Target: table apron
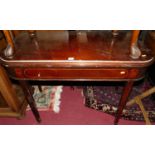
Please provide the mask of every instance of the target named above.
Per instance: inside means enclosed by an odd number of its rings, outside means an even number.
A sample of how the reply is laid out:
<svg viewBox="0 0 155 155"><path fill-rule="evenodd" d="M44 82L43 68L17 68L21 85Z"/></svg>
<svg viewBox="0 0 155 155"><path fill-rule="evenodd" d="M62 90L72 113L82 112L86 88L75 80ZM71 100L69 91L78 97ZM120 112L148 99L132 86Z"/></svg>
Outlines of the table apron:
<svg viewBox="0 0 155 155"><path fill-rule="evenodd" d="M26 79L39 80L43 79L47 80L50 79L65 80L69 79L76 80L80 80L84 79L89 80L111 79L117 80L118 79L138 79L142 77L144 72L144 69L132 68L127 69L125 68L81 68L83 69L79 68L15 68L11 70L11 76L14 77L18 79Z"/></svg>

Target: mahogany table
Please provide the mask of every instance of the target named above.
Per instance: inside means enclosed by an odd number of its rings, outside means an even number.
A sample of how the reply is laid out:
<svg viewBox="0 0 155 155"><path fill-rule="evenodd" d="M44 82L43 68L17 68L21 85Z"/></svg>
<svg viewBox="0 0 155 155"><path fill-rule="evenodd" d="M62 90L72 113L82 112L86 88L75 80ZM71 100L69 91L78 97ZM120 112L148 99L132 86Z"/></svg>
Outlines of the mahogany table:
<svg viewBox="0 0 155 155"><path fill-rule="evenodd" d="M151 65L154 60L150 50L142 44L138 44L141 51L141 56L137 59L133 59L130 55L130 49L131 31L126 32L122 31L116 38L108 31L100 31L87 32L87 37L84 32L78 32L78 36L71 32L69 36L64 31L61 35L60 32L51 32L37 31L36 36L32 37L29 36L28 33L24 32L15 37L15 54L11 57L7 57L4 51L0 58L3 65L7 70L10 76L11 77L19 81L25 92L28 101L37 120L37 122L41 120L33 99L32 90L28 83L29 80L36 80L77 81L125 81L126 83L119 105L117 114L114 121L114 124L117 124L127 100L130 92L132 88L134 81L142 79L144 77L146 68Z"/></svg>

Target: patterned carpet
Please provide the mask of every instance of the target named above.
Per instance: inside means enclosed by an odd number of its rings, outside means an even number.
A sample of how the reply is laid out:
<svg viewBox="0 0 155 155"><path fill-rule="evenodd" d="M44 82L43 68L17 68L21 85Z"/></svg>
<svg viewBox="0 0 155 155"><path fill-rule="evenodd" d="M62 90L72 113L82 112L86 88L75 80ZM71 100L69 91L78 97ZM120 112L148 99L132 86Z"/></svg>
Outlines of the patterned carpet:
<svg viewBox="0 0 155 155"><path fill-rule="evenodd" d="M83 92L85 100L85 106L108 114L115 115L117 110L122 91L123 91L124 83L120 83L118 86L117 83L106 82L98 85L93 86L87 85L89 86L82 86ZM49 86L45 85L47 86L42 86L42 92L39 91L38 86L33 86L34 88L34 92L33 96L36 102L39 111L49 110L50 111L54 111L55 113L59 113L60 109L61 94L63 86ZM143 115L138 105L135 104L131 106L126 106L124 110L123 111L122 118L126 120L143 121L144 121ZM152 95L142 100L144 104L144 106L147 111L149 115L149 120L150 118L151 122L155 122L155 100ZM138 95L151 87L150 83L146 80L142 80L142 81L136 83L134 86L130 96L129 99L131 99L137 95ZM18 91L18 95L19 97L23 96L21 91ZM30 110L30 108L27 109Z"/></svg>
<svg viewBox="0 0 155 155"><path fill-rule="evenodd" d="M111 85L111 83L107 83L100 86L88 86L84 87L85 103L86 106L93 109L97 110L113 115L117 114L116 113L120 98L121 98L121 94L123 90L123 84L117 85L115 83L115 86ZM130 106L126 106L124 110L123 111L122 118L129 120L144 121L143 115L138 105L136 104L134 104ZM148 112L150 121L153 122L155 122L155 101L153 97L154 96L150 96L145 98L142 100L146 111ZM151 87L150 83L146 80L142 80L144 81L141 81L135 85L134 86L129 98L130 99L131 99L137 95L141 94L143 92Z"/></svg>
<svg viewBox="0 0 155 155"><path fill-rule="evenodd" d="M39 91L38 86L33 86L34 88L34 92L33 96L35 100L37 106L39 110L51 110L55 112L55 113L59 113L60 109L60 102L62 90L62 86L42 86L42 92Z"/></svg>
<svg viewBox="0 0 155 155"><path fill-rule="evenodd" d="M38 86L33 86L34 90L34 94L33 95L34 99L39 111L49 110L50 111L54 111L55 113L59 113L60 109L61 95L61 94L63 90L63 86L49 86L45 85L47 86L41 86L42 92L39 91ZM20 86L18 85L13 85L14 88L21 103L22 103L25 98L24 97L23 91L22 90ZM28 106L27 110L30 110L30 107Z"/></svg>

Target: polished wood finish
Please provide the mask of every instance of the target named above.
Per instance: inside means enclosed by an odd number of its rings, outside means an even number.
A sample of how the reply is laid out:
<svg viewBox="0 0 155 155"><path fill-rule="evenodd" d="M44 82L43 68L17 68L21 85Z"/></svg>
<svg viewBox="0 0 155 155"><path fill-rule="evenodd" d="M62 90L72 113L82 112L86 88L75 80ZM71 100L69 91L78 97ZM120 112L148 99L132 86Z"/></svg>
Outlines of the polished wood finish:
<svg viewBox="0 0 155 155"><path fill-rule="evenodd" d="M25 113L27 106L27 102L24 101L26 100L20 101L18 99L14 88L7 74L5 69L1 66L0 67L0 99L0 116L3 117L11 117L22 118L25 114ZM7 46L7 42L4 36L2 34L2 38L0 38L0 51L4 50ZM10 39L12 39L11 37Z"/></svg>
<svg viewBox="0 0 155 155"><path fill-rule="evenodd" d="M133 59L130 57L131 43L136 43L139 32L137 31L132 32L130 31L118 31L117 36L113 35L111 31L78 31L77 33L74 31L55 32L51 31L36 31L33 40L29 35L29 33L22 33L16 37L15 42L16 49L16 53L12 59L7 58L3 53L0 58L1 62L6 68L10 76L15 79L22 81L24 81L20 83L27 92L24 93L30 97L27 100L31 106L37 120L39 117L38 113L31 95L31 89L27 85L22 83L28 80L58 80L65 81L63 80L78 81L127 81L127 84L123 93L118 110L118 114L116 115L115 124L117 124L130 92L133 84L133 81L138 80L144 77L146 68L152 64L154 60L151 52L148 52L148 48L137 44L138 47L141 51L141 55L137 59Z"/></svg>
<svg viewBox="0 0 155 155"><path fill-rule="evenodd" d="M4 38L0 40L0 51L6 48L6 42Z"/></svg>
<svg viewBox="0 0 155 155"><path fill-rule="evenodd" d="M36 119L40 124L41 120L41 119L38 111L33 97L32 95L33 93L32 94L32 89L29 85L27 81L21 80L23 81L19 81L22 87L25 94L25 95L27 102L29 105Z"/></svg>
<svg viewBox="0 0 155 155"><path fill-rule="evenodd" d="M137 69L124 69L126 68L118 69L114 68L110 69L104 69L88 68L80 69L74 68L76 69L66 68L56 68L52 69L40 68L27 68L23 69L19 68L16 68L15 71L14 75L19 79L24 79L24 78L32 80L38 80L36 79L43 80L74 80L78 81L81 80L102 81L103 79L112 80L122 79L123 82L123 79L130 79L141 78L141 77L143 74Z"/></svg>
<svg viewBox="0 0 155 155"><path fill-rule="evenodd" d="M149 48L150 50L151 48L152 53L154 56L155 58L155 31L148 31L147 35L146 36L144 41L146 45L147 43L147 45Z"/></svg>
<svg viewBox="0 0 155 155"><path fill-rule="evenodd" d="M11 35L9 30L3 30L5 36L8 43L12 48L14 51L15 45L14 47L13 39Z"/></svg>
<svg viewBox="0 0 155 155"><path fill-rule="evenodd" d="M35 30L28 30L28 32L32 40L36 35L36 34Z"/></svg>
<svg viewBox="0 0 155 155"><path fill-rule="evenodd" d="M20 101L18 99L14 89L11 82L6 73L6 72L2 66L0 66L0 92L2 96L4 99L6 105L1 107L0 108L0 116L11 117L16 117L18 118L23 116L24 114L24 112L27 106L27 103L26 102L20 103Z"/></svg>
<svg viewBox="0 0 155 155"><path fill-rule="evenodd" d="M7 43L3 34L3 31L0 31L0 52L6 48L7 44Z"/></svg>
<svg viewBox="0 0 155 155"><path fill-rule="evenodd" d="M10 81L5 71L1 65L0 68L0 87L1 87L0 91L4 98L7 103L12 110L17 112L19 111L19 107L20 105L14 90Z"/></svg>
<svg viewBox="0 0 155 155"><path fill-rule="evenodd" d="M93 37L89 33L87 34L88 38L88 43L79 43L76 38L77 37L72 37L72 39L68 39L67 33L65 33L60 36L60 34L56 36L54 32L46 32L40 31L35 35L37 36L36 41L30 39L29 35L26 33L19 35L16 39L16 54L12 59L8 59L3 54L1 57L2 62L10 67L18 67L16 66L25 67L48 67L46 68L53 67L80 67L94 67L111 67L112 65L115 67L125 67L123 66L132 67L146 67L151 64L153 59L151 53L146 52L146 50L142 50L142 55L145 54L147 55L145 57L141 57L135 61L129 57L130 51L130 43L132 34L129 31L127 34L119 32L119 37L118 35L117 40L114 45L112 51L110 50L110 46L113 36L109 33L101 32L102 36L97 36ZM60 39L57 37L59 35Z"/></svg>
<svg viewBox="0 0 155 155"><path fill-rule="evenodd" d="M125 106L130 93L133 85L133 81L128 81L126 84L126 85L123 91L121 99L119 104L118 109L114 122L114 124L118 124L119 119L120 119L122 112Z"/></svg>
<svg viewBox="0 0 155 155"><path fill-rule="evenodd" d="M131 47L133 44L137 44L138 38L140 31L141 30L133 30L133 32L131 40Z"/></svg>

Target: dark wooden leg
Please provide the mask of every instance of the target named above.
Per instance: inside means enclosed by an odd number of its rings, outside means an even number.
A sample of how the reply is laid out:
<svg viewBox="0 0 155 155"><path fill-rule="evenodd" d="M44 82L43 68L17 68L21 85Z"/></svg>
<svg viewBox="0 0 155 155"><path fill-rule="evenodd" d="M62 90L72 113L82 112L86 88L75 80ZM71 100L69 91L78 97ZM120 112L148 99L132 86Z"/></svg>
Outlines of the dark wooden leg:
<svg viewBox="0 0 155 155"><path fill-rule="evenodd" d="M42 88L41 85L38 85L38 88L40 92L42 92Z"/></svg>
<svg viewBox="0 0 155 155"><path fill-rule="evenodd" d="M71 41L77 37L77 32L74 30L70 30L68 31L69 35L69 41Z"/></svg>
<svg viewBox="0 0 155 155"><path fill-rule="evenodd" d="M41 119L38 111L33 97L32 94L32 90L27 81L21 80L19 81L23 90L27 101L35 117L38 123L39 122L40 124L41 120Z"/></svg>
<svg viewBox="0 0 155 155"><path fill-rule="evenodd" d="M114 122L115 125L119 123L118 122L121 116L123 110L126 104L127 100L132 88L134 82L132 81L128 81L123 91L121 99L119 104L118 109Z"/></svg>

